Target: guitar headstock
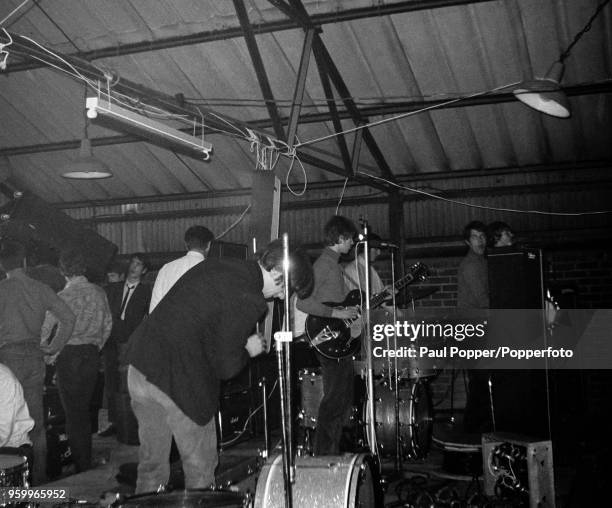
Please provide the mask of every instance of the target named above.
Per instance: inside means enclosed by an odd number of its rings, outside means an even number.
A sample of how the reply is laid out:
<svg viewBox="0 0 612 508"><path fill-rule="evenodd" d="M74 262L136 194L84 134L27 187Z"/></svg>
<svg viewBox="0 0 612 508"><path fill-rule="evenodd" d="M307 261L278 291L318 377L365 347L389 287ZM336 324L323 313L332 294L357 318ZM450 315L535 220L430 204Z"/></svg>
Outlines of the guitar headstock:
<svg viewBox="0 0 612 508"><path fill-rule="evenodd" d="M427 265L421 262L414 263L409 269L409 273L412 275L413 281L417 281L421 282L425 280L429 274L429 269Z"/></svg>

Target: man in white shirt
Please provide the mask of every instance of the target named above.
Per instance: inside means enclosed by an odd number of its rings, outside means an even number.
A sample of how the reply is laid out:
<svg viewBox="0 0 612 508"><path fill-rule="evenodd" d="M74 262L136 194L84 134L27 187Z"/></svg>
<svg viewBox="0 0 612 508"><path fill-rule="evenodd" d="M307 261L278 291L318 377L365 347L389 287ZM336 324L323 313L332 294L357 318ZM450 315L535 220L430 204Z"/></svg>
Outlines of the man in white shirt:
<svg viewBox="0 0 612 508"><path fill-rule="evenodd" d="M28 434L34 428L34 421L30 416L28 408L24 396L22 386L11 370L5 365L0 362L0 450L5 451L6 447L15 449L32 444Z"/></svg>
<svg viewBox="0 0 612 508"><path fill-rule="evenodd" d="M188 251L185 256L165 264L158 272L152 292L151 300L149 309L150 314L165 295L183 274L206 258L210 249L211 243L214 239L214 234L204 226L192 226L185 231L184 239L186 247Z"/></svg>

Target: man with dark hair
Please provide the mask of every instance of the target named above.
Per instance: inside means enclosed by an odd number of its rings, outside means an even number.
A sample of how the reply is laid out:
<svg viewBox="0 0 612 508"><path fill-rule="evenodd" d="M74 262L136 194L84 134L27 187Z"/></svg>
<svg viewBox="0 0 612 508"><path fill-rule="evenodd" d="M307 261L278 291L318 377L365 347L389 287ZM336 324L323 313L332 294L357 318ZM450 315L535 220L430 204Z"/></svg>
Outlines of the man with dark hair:
<svg viewBox="0 0 612 508"><path fill-rule="evenodd" d="M116 432L115 426L118 417L116 409L120 398L120 366L126 366L124 358L126 345L129 337L148 313L151 296L151 286L141 281L148 269L148 261L144 253L133 253L130 258L125 282L110 284L106 287L107 296L113 319L113 325L111 334L103 350L104 360L104 375L105 389L108 399L108 417L110 425L99 433L102 437L110 435Z"/></svg>
<svg viewBox="0 0 612 508"><path fill-rule="evenodd" d="M300 311L317 316L344 319L353 319L358 316L359 310L356 306L342 309L329 307L324 302L342 302L348 293L339 261L340 255L348 253L354 242L353 238L357 232L355 225L347 218L340 216L334 216L325 224L324 233L327 244L314 265L314 288L309 298L298 300L297 307ZM353 365L351 357L339 360L331 359L317 353L317 357L322 369L324 395L319 407L314 449L315 455L338 454L342 430L353 403Z"/></svg>
<svg viewBox="0 0 612 508"><path fill-rule="evenodd" d="M266 299L284 296L281 241L270 243L258 262L227 259L208 259L196 265L180 278L130 338L127 357L129 363L128 384L133 409L138 421L140 446L136 493L155 491L168 481L170 469L168 459L173 435L181 456L186 488L207 488L215 481L214 472L218 462L215 416L218 405L220 381L234 377L242 370L249 358L259 355L264 349L263 338L252 332L257 322L267 310ZM305 296L313 270L303 258L293 257L291 282L300 281L300 295Z"/></svg>
<svg viewBox="0 0 612 508"><path fill-rule="evenodd" d="M459 265L457 277L458 292L457 301L457 307L462 310L464 319L469 320L475 318L481 310L489 308L488 272L487 260L485 256L487 241L485 224L479 221L472 221L466 225L463 231L463 239L468 248L468 252ZM464 430L469 433L479 433L491 430L492 415L489 409L489 371L479 370L468 370L468 389L466 405L464 415Z"/></svg>
<svg viewBox="0 0 612 508"><path fill-rule="evenodd" d="M149 311L151 313L163 297L182 275L194 266L204 260L207 256L214 238L213 233L205 227L197 225L187 229L184 236L185 245L188 251L186 255L171 262L167 263L159 270L153 287Z"/></svg>
<svg viewBox="0 0 612 508"><path fill-rule="evenodd" d="M51 287L56 294L63 289L66 283L65 279L58 267L58 254L52 247L41 244L37 244L30 257L30 261L29 265L26 269L27 276L44 283Z"/></svg>
<svg viewBox="0 0 612 508"><path fill-rule="evenodd" d="M487 234L490 247L496 248L503 247L511 247L514 243L514 233L511 228L507 223L500 221L495 221L487 226Z"/></svg>
<svg viewBox="0 0 612 508"><path fill-rule="evenodd" d="M77 473L91 468L92 450L90 408L98 375L99 363L99 353L110 334L112 325L112 317L104 290L97 285L89 282L85 276L86 266L83 254L77 250L68 250L61 253L60 268L67 281L66 287L58 293L77 317L73 331L67 343L59 353L56 363L57 382L60 398L66 418L66 431ZM57 320L48 318L43 327L43 337L53 329Z"/></svg>
<svg viewBox="0 0 612 508"><path fill-rule="evenodd" d="M473 221L465 226L463 233L464 242L468 247L468 252L460 264L458 270L458 286L457 307L464 309L489 309L488 272L487 261L485 256L487 241L485 224L479 221Z"/></svg>
<svg viewBox="0 0 612 508"><path fill-rule="evenodd" d="M43 387L45 371L44 354L54 354L61 349L70 336L75 322L75 318L69 307L47 285L28 277L24 271L25 250L19 242L5 241L0 249L0 268L6 272L7 278L0 282L0 361L9 368L21 383L30 414L35 424L30 436L33 442L34 455L33 472L33 483L39 485L46 480L46 437L44 425L43 402ZM58 319L59 327L50 345L42 346L40 338L41 328L48 310Z"/></svg>

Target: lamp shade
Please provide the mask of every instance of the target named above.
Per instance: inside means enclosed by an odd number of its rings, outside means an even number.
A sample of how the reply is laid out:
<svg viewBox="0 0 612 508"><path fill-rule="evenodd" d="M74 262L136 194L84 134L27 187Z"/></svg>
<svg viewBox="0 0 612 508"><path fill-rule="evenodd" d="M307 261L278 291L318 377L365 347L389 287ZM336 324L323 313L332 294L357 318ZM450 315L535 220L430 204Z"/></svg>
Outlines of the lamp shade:
<svg viewBox="0 0 612 508"><path fill-rule="evenodd" d="M76 159L65 166L62 175L64 178L75 179L102 179L112 177L112 173L106 164L93 156L90 140L87 137L82 139L78 155Z"/></svg>
<svg viewBox="0 0 612 508"><path fill-rule="evenodd" d="M544 78L521 82L513 92L517 99L536 110L549 115L561 118L567 118L571 115L570 110L569 102L559 83L563 73L564 67L562 62L556 61L551 67Z"/></svg>

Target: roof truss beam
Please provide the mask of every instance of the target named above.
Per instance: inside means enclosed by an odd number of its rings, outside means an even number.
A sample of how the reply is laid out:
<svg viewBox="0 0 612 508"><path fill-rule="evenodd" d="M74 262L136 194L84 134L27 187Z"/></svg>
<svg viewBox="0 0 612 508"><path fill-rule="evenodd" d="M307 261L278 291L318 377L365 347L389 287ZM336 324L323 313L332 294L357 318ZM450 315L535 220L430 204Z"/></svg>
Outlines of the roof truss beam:
<svg viewBox="0 0 612 508"><path fill-rule="evenodd" d="M346 84L319 34L315 32L313 44L313 51L323 82L328 79L333 83L353 121L357 125L367 123L367 119L362 117L354 102L350 97L350 93ZM395 180L390 168L376 141L368 129L363 128L363 138L383 177L391 182ZM297 21L306 30L314 26L301 0L290 0L291 7L280 0L276 0L276 4L281 3L283 11ZM356 161L349 162L348 153L341 152L347 171L347 175L353 175L351 168ZM334 123L334 128L337 134L342 131L336 116ZM326 90L326 96L329 102L329 95ZM333 119L335 114L330 110Z"/></svg>
<svg viewBox="0 0 612 508"><path fill-rule="evenodd" d="M513 93L498 93L487 96L471 98L445 105L443 100L406 101L392 104L385 104L378 106L369 106L357 108L363 116L379 116L399 114L418 110L438 104L439 109L448 109L481 105L490 105L517 101ZM67 150L78 148L81 140L67 140L58 142L32 145L17 146L0 149L0 156L12 156L36 153ZM563 88L567 96L574 96L612 93L612 83L601 83L603 84L569 86ZM103 146L126 143L139 142L143 140L135 136L125 135L91 138L92 146ZM305 113L300 116L300 124L326 122L333 120L331 113L327 112ZM263 119L244 123L251 129L263 129L271 127L271 119ZM346 109L338 110L338 118L343 119L352 118ZM280 117L284 125L289 121L289 117ZM215 131L205 131L206 135L215 135ZM189 129L184 132L192 133L193 129ZM196 135L201 134L196 129Z"/></svg>
<svg viewBox="0 0 612 508"><path fill-rule="evenodd" d="M262 94L277 138L282 140L286 139L285 131L281 122L279 111L276 104L272 90L255 37L252 26L249 21L247 12L244 4L244 0L233 0L234 7L244 34L244 37Z"/></svg>
<svg viewBox="0 0 612 508"><path fill-rule="evenodd" d="M231 27L226 29L207 31L193 34L177 36L111 46L90 51L70 54L69 56L77 57L88 61L105 58L109 58L166 49L234 38L243 37L242 27ZM313 25L318 26L333 23L344 22L371 17L398 14L408 12L495 1L496 0L406 0L390 4L383 4L313 15L310 19ZM299 28L303 28L302 24L294 18L289 18L276 21L260 23L252 26L254 35ZM9 65L5 73L19 72L43 67L44 65L26 56L26 61L18 63L8 61Z"/></svg>
<svg viewBox="0 0 612 508"><path fill-rule="evenodd" d="M275 137L270 133L249 125L245 122L228 116L217 113L208 108L194 106L186 102L179 103L177 98L122 78L115 83L112 89L132 97L152 106L157 106L171 113L192 115L198 119L203 114L207 115L207 125L225 132L228 125L234 125L243 129L249 128L262 137ZM79 73L89 79L105 83L108 77L102 70L86 61L73 57L55 52L61 59L53 63L61 70L65 70L74 79L73 73L76 68ZM10 33L13 40L10 51L28 56L36 56L48 59L50 55L18 34ZM334 164L302 150L297 150L297 153L303 161L314 166L339 175L344 175L344 169ZM361 183L377 188L386 190L388 187L367 177L357 176Z"/></svg>

